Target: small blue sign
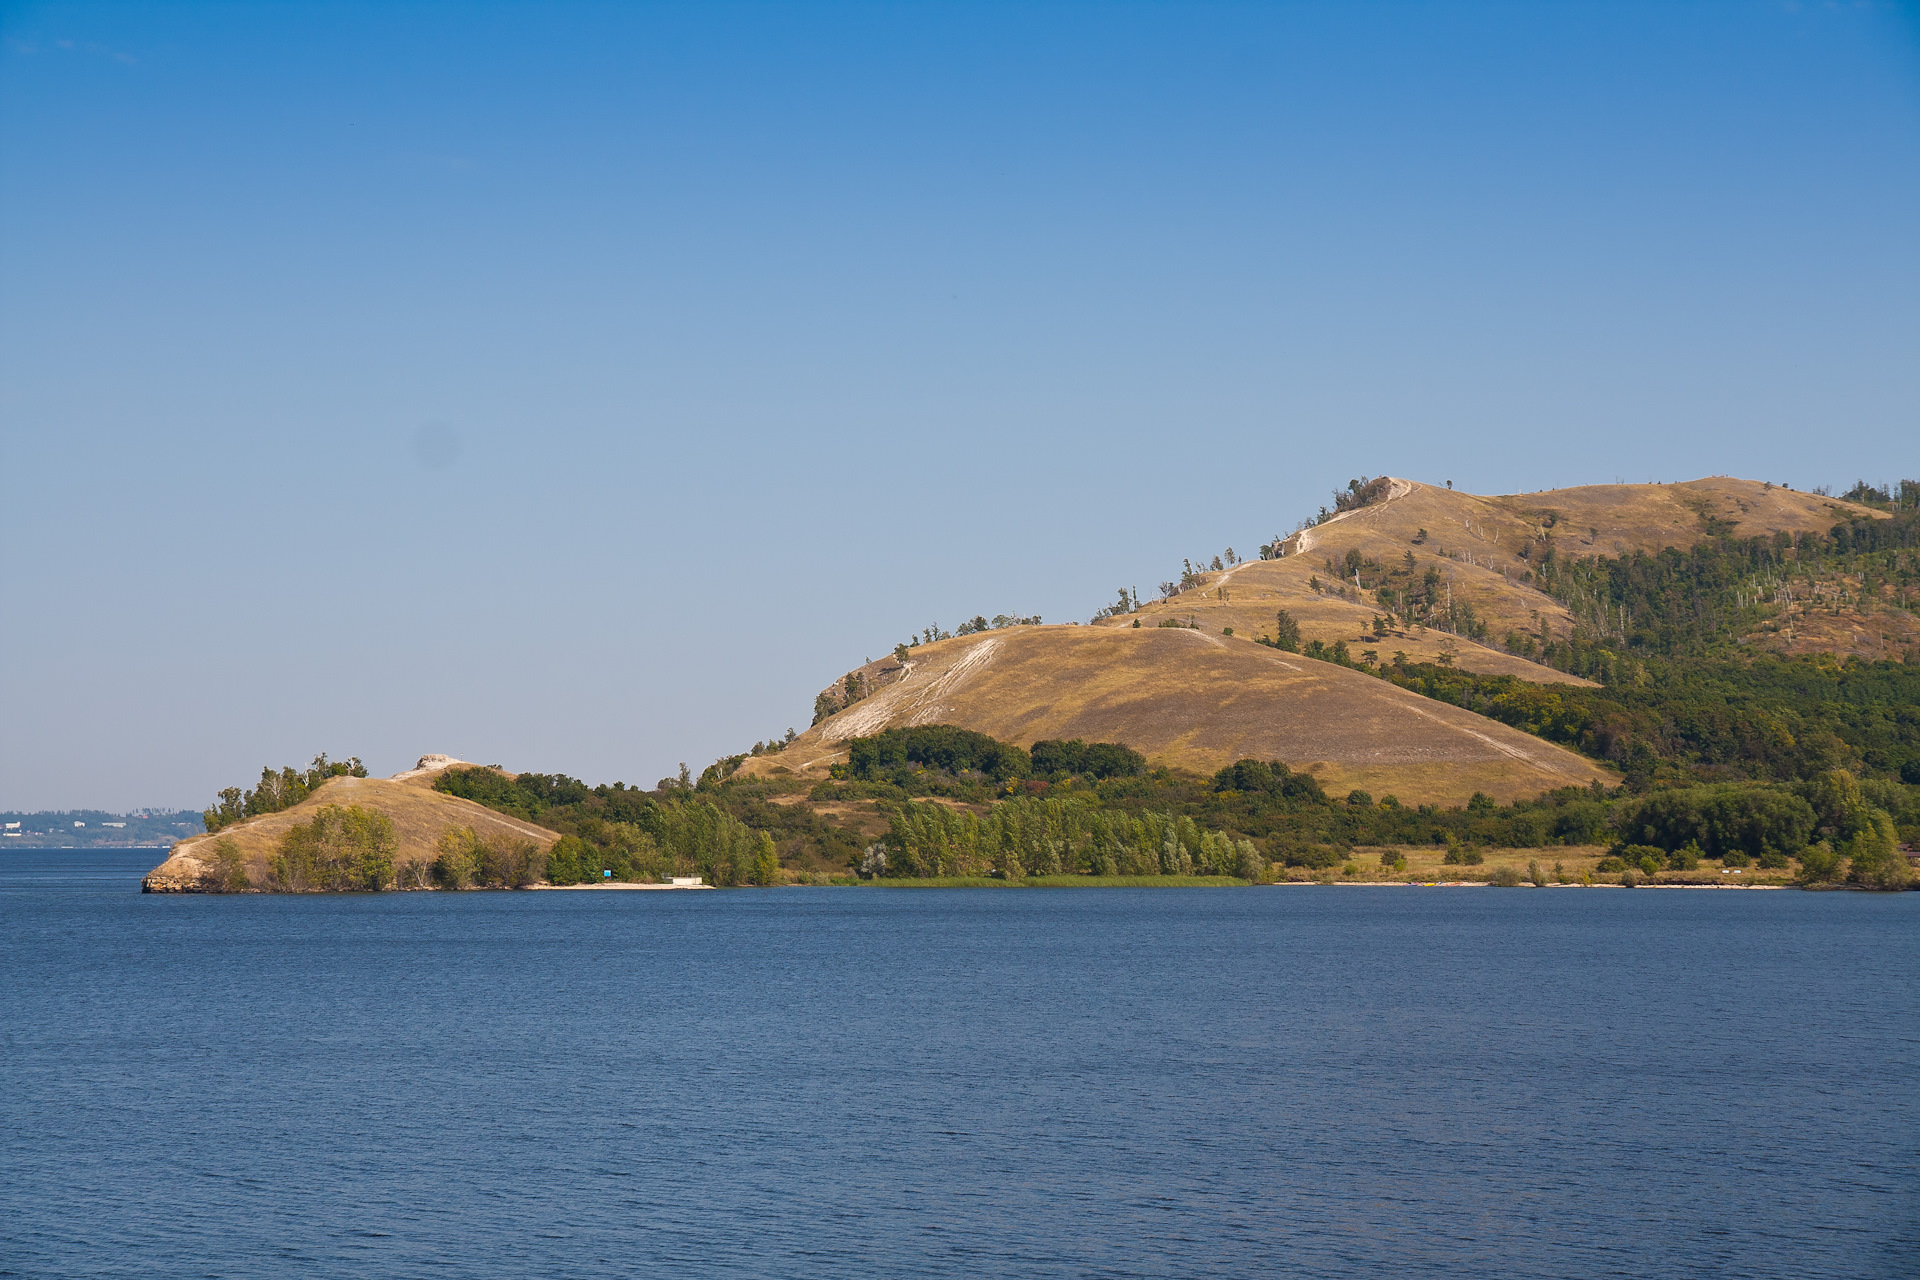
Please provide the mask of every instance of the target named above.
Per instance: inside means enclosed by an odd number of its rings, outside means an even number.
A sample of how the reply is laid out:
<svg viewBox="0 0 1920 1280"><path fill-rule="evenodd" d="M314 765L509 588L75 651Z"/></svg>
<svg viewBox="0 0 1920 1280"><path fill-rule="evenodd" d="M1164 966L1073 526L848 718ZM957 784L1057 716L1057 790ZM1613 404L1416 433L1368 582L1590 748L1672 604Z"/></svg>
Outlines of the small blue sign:
<svg viewBox="0 0 1920 1280"><path fill-rule="evenodd" d="M603 869L603 878L610 879L612 875L611 869Z"/></svg>

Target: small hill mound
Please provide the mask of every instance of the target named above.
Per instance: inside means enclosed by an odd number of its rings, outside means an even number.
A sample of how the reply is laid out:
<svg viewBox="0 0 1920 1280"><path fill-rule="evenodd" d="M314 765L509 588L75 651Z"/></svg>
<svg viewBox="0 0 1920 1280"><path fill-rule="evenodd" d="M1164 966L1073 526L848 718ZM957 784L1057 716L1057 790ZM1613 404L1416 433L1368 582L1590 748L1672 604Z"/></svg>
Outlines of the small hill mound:
<svg viewBox="0 0 1920 1280"><path fill-rule="evenodd" d="M1039 738L1121 742L1143 753L1151 764L1209 774L1239 759L1279 760L1310 772L1333 794L1360 789L1414 803L1462 804L1478 791L1506 801L1563 786L1616 779L1585 758L1460 708L1411 694L1383 680L1331 663L1290 655L1241 639L1185 629L1024 626L915 647L897 678L803 733L780 754L747 760L742 774L818 776L847 756L846 741L898 726L944 722L1028 747Z"/></svg>
<svg viewBox="0 0 1920 1280"><path fill-rule="evenodd" d="M440 836L450 828L471 828L483 838L531 841L544 851L559 839L557 834L465 800L431 790L441 770L461 762L449 757L425 757L416 768L387 779L337 777L322 783L308 798L285 810L238 823L214 834L191 837L174 844L166 860L143 879L144 892L198 892L215 859L214 844L229 840L239 849L251 880L256 884L265 882L267 868L288 830L309 821L324 806L357 806L384 814L393 822L399 846L395 866L432 861Z"/></svg>
<svg viewBox="0 0 1920 1280"><path fill-rule="evenodd" d="M1679 484L1595 486L1489 498L1403 479L1388 478L1379 500L1339 514L1280 541L1279 556L1200 574L1175 596L1145 604L1138 613L1100 620L1102 627L1154 626L1172 620L1190 621L1209 632L1256 636L1273 632L1276 610L1285 609L1298 621L1303 638L1376 650L1383 662L1403 651L1411 661L1437 661L1444 654L1467 670L1543 683L1586 683L1525 657L1543 634L1565 640L1576 624L1568 609L1535 586L1535 568L1549 552L1564 560L1689 548L1709 537L1823 533L1842 520L1884 517L1867 507L1751 481L1717 477ZM1397 601L1430 594L1435 608L1465 607L1486 628L1483 642L1403 619L1376 635L1372 622L1390 611L1379 599L1383 589Z"/></svg>

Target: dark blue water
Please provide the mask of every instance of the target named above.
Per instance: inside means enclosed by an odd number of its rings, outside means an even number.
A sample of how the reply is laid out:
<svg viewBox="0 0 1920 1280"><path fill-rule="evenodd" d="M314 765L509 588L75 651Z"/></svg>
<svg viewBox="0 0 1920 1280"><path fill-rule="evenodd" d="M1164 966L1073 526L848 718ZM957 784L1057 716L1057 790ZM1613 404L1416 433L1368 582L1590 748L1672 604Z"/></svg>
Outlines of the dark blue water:
<svg viewBox="0 0 1920 1280"><path fill-rule="evenodd" d="M10 851L0 862L4 1028L0 1272L38 1276L1887 1276L1917 1274L1920 895L1364 889L965 891L843 890L178 898L136 893L151 853Z"/></svg>

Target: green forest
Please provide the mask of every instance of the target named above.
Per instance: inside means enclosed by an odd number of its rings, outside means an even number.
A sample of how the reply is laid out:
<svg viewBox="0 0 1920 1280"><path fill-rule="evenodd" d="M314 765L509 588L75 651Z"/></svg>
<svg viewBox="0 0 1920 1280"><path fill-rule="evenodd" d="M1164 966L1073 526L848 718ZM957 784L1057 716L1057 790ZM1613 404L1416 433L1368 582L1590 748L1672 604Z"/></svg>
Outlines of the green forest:
<svg viewBox="0 0 1920 1280"><path fill-rule="evenodd" d="M564 775L522 774L512 778L491 769L472 767L447 770L435 783L436 789L539 824L563 835L547 856L544 877L557 885L609 879L648 883L679 875L698 875L717 885L771 884L779 879L773 836L749 825L713 799L727 793L724 783L700 790L670 779L652 793L621 783L593 787ZM758 811L751 805L741 805L752 815Z"/></svg>

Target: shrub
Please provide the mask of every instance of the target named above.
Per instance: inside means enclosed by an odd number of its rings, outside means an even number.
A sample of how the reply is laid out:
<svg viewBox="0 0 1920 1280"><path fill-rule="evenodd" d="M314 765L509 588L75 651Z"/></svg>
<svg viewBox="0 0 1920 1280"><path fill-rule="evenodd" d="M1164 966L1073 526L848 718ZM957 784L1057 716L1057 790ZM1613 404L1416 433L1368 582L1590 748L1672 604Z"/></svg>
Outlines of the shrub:
<svg viewBox="0 0 1920 1280"><path fill-rule="evenodd" d="M1102 742L1088 743L1075 739L1066 741L1050 740L1036 741L1029 752L1033 774L1044 776L1065 773L1100 780L1111 778L1143 776L1148 770L1144 756L1123 744Z"/></svg>
<svg viewBox="0 0 1920 1280"><path fill-rule="evenodd" d="M1911 866L1899 848L1892 820L1883 810L1872 809L1866 827L1847 840L1842 850L1849 862L1847 881L1864 887L1880 890L1902 890L1910 885L1913 878Z"/></svg>
<svg viewBox="0 0 1920 1280"><path fill-rule="evenodd" d="M237 893L249 890L251 885L243 854L232 839L224 837L215 842L213 860L202 878L202 889L209 893Z"/></svg>
<svg viewBox="0 0 1920 1280"><path fill-rule="evenodd" d="M478 839L471 828L448 828L442 832L436 846L436 855L431 868L432 877L440 888L451 890L465 889L471 884L474 868L472 848Z"/></svg>
<svg viewBox="0 0 1920 1280"><path fill-rule="evenodd" d="M1790 865L1790 858L1784 853L1770 850L1759 854L1756 860L1759 867L1763 869L1774 870L1787 869ZM1746 865L1744 861L1739 865Z"/></svg>
<svg viewBox="0 0 1920 1280"><path fill-rule="evenodd" d="M1502 865L1494 870L1488 882L1495 887L1520 887L1524 881L1520 871L1509 865Z"/></svg>
<svg viewBox="0 0 1920 1280"><path fill-rule="evenodd" d="M1600 873L1609 874L1623 872L1627 870L1627 863L1620 857L1610 856L1601 859L1596 863L1595 871Z"/></svg>
<svg viewBox="0 0 1920 1280"><path fill-rule="evenodd" d="M1347 806L1355 808L1370 808L1374 805L1373 798L1369 792L1362 790L1356 789L1351 791L1346 799Z"/></svg>
<svg viewBox="0 0 1920 1280"><path fill-rule="evenodd" d="M771 835L764 830L757 834L757 845L753 868L753 882L760 885L771 885L779 882L779 866L776 848Z"/></svg>
<svg viewBox="0 0 1920 1280"><path fill-rule="evenodd" d="M1542 869L1538 860L1530 860L1528 866L1528 879L1537 887L1546 887L1549 883L1546 872Z"/></svg>
<svg viewBox="0 0 1920 1280"><path fill-rule="evenodd" d="M1663 864L1663 860L1653 855L1649 854L1641 857L1636 864L1641 871L1650 878L1657 874Z"/></svg>
<svg viewBox="0 0 1920 1280"><path fill-rule="evenodd" d="M1265 795L1312 805L1331 805L1332 801L1311 773L1291 771L1284 763L1243 759L1219 771L1212 780L1211 786L1216 793L1232 791L1254 795Z"/></svg>
<svg viewBox="0 0 1920 1280"><path fill-rule="evenodd" d="M524 888L543 878L547 869L547 857L534 842L503 837L481 837L470 827L445 829L438 842L432 872L435 882L445 889L460 889L470 887L497 888Z"/></svg>
<svg viewBox="0 0 1920 1280"><path fill-rule="evenodd" d="M1322 870L1329 869L1341 863L1343 854L1337 847L1329 845L1305 844L1291 844L1283 847L1281 860L1288 866Z"/></svg>
<svg viewBox="0 0 1920 1280"><path fill-rule="evenodd" d="M1803 850L1800 855L1801 869L1797 878L1800 883L1809 885L1829 883L1839 878L1841 870L1841 857L1827 842L1823 841Z"/></svg>
<svg viewBox="0 0 1920 1280"><path fill-rule="evenodd" d="M1638 886L1639 880L1632 868L1622 869L1620 882L1623 887L1633 888Z"/></svg>
<svg viewBox="0 0 1920 1280"><path fill-rule="evenodd" d="M1728 850L1722 858L1723 866L1729 868L1746 868L1752 865L1753 859L1744 852L1737 850ZM1786 864L1783 854L1782 856L1782 865ZM1763 858L1774 855L1762 855Z"/></svg>
<svg viewBox="0 0 1920 1280"><path fill-rule="evenodd" d="M561 838L548 853L546 877L551 884L562 885L591 882L607 878L603 873L609 870L615 871L614 878L625 880L631 876L630 860L623 856L605 855L578 836L568 835ZM614 867L615 861L626 865Z"/></svg>
<svg viewBox="0 0 1920 1280"><path fill-rule="evenodd" d="M1667 856L1666 863L1668 869L1678 871L1693 871L1698 869L1702 852L1697 844L1691 843Z"/></svg>
<svg viewBox="0 0 1920 1280"><path fill-rule="evenodd" d="M385 814L355 806L322 806L309 823L294 826L284 836L268 870L271 886L282 891L379 891L391 884L398 843L393 823Z"/></svg>

